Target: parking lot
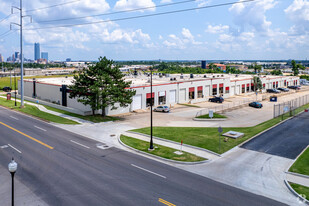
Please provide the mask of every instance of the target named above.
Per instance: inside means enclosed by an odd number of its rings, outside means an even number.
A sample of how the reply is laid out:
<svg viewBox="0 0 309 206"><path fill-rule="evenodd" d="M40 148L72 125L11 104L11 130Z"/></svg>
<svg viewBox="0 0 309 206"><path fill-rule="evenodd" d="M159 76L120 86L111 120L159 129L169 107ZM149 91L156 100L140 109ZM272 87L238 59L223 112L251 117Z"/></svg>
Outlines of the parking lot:
<svg viewBox="0 0 309 206"><path fill-rule="evenodd" d="M226 99L222 104L218 103L206 102L198 103L193 105L200 107L190 107L182 105L176 105L172 107L170 113L153 112L153 126L158 126L190 127L215 127L219 126L228 127L246 127L253 126L270 119L273 118L273 107L275 104L287 101L309 94L309 86L301 88L303 89L297 92L293 91L287 94L281 93L283 94L278 95L278 102L270 102L269 97L274 94L258 94L258 101L265 97L265 100L261 102L264 108L260 109L249 107L247 103L239 107L229 109L223 113L228 119L224 121L194 121L193 119L199 111L209 108L220 107L230 104L238 105L239 102L250 101L250 100L255 101L256 95L252 93L251 95L242 95L236 96ZM146 127L150 126L150 119L149 110L139 113L135 113L123 117L123 121L125 121L133 127L138 128Z"/></svg>

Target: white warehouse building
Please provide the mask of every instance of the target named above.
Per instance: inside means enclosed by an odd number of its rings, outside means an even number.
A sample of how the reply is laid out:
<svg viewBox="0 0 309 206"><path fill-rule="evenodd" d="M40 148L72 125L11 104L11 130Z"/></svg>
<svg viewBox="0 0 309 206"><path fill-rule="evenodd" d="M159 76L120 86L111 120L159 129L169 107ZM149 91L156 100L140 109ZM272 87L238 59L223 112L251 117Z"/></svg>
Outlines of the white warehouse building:
<svg viewBox="0 0 309 206"><path fill-rule="evenodd" d="M132 104L125 108L120 107L116 110L106 109L106 115L115 115L132 112L136 110L147 109L153 100L154 106L163 105L172 105L179 103L194 103L206 101L213 96L222 96L225 98L236 95L254 92L253 75L240 75L218 74L203 74L191 76L188 74L182 75L176 74L164 76L153 75L153 98L151 98L150 77L145 75L133 76L126 76L126 80L132 82L130 89L136 90L136 94L133 98ZM69 98L69 88L72 83L73 78L44 78L46 79L24 80L24 95L26 99L34 101L43 100L41 103L78 113L83 115L87 115L91 114L91 110L90 106L86 106L74 99ZM299 77L289 76L260 76L263 87L262 92L266 92L266 89L285 87L299 84ZM20 85L19 92L20 94Z"/></svg>

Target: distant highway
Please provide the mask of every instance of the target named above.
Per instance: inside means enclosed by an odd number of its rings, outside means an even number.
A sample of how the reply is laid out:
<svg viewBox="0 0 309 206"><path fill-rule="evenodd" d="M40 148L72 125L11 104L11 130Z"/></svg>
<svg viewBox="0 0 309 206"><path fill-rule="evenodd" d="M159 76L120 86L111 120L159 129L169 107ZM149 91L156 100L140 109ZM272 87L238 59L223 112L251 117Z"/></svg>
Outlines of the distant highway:
<svg viewBox="0 0 309 206"><path fill-rule="evenodd" d="M100 143L58 128L46 123L18 113L0 107L0 165L5 168L13 155L20 166L15 177L30 189L48 205L65 206L73 205L102 206L110 205L114 206L129 205L167 205L171 206L178 205L199 206L197 205L210 206L255 206L267 205L278 206L283 204L270 199L247 192L167 165L115 148L105 148Z"/></svg>

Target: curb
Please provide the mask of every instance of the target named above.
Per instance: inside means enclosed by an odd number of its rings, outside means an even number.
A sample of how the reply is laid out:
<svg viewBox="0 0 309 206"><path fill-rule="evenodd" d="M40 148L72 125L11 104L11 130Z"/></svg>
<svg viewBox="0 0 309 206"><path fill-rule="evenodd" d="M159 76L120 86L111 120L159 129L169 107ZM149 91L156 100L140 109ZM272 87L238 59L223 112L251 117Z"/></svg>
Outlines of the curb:
<svg viewBox="0 0 309 206"><path fill-rule="evenodd" d="M212 151L202 148L201 148L194 146L186 144L183 144L185 146L195 149L202 151L208 152L219 157L221 157L221 155ZM180 143L173 141L157 137L153 136L154 139L157 139L163 141L169 142L174 144L181 145L181 143ZM149 137L150 139L150 135L148 135L141 133L131 131L127 131L125 132L141 135L147 137Z"/></svg>
<svg viewBox="0 0 309 206"><path fill-rule="evenodd" d="M201 118L193 118L194 121L224 121L228 119L226 118L215 118L211 119Z"/></svg>
<svg viewBox="0 0 309 206"><path fill-rule="evenodd" d="M190 165L194 165L206 163L212 161L208 159L209 160L207 160L196 162L185 162L173 160L164 158L159 156L144 152L127 145L121 141L120 136L119 134L118 137L118 141L121 145L134 151L142 154L147 155L154 158L158 158L157 159L169 162L179 164Z"/></svg>
<svg viewBox="0 0 309 206"><path fill-rule="evenodd" d="M300 199L298 200L300 200L304 203L308 205L309 205L309 201L297 193L290 185L285 179L284 182L290 191L298 198Z"/></svg>

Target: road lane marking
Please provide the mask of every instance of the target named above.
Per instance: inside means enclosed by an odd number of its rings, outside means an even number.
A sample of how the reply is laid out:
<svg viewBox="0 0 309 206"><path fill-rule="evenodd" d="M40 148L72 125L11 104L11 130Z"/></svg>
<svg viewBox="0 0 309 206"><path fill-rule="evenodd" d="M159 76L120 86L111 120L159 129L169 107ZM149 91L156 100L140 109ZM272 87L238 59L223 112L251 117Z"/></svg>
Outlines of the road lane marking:
<svg viewBox="0 0 309 206"><path fill-rule="evenodd" d="M46 144L41 141L34 138L16 129L2 122L0 122L0 124L1 124L18 133L38 143L50 149L54 149L54 148Z"/></svg>
<svg viewBox="0 0 309 206"><path fill-rule="evenodd" d="M171 206L176 206L176 205L169 202L160 198L159 199L158 201L166 205Z"/></svg>
<svg viewBox="0 0 309 206"><path fill-rule="evenodd" d="M12 118L16 120L20 120L19 119L13 116L9 116Z"/></svg>
<svg viewBox="0 0 309 206"><path fill-rule="evenodd" d="M72 140L69 140L72 142L76 144L86 148L88 149L91 148L87 146Z"/></svg>
<svg viewBox="0 0 309 206"><path fill-rule="evenodd" d="M41 130L46 132L48 130L46 130L35 125L34 126L34 127Z"/></svg>
<svg viewBox="0 0 309 206"><path fill-rule="evenodd" d="M164 176L159 174L146 169L135 165L133 164L130 165L132 166L142 170L150 173L158 176L163 178L167 178Z"/></svg>
<svg viewBox="0 0 309 206"><path fill-rule="evenodd" d="M21 151L9 144L8 145L8 146L20 153L23 153Z"/></svg>

